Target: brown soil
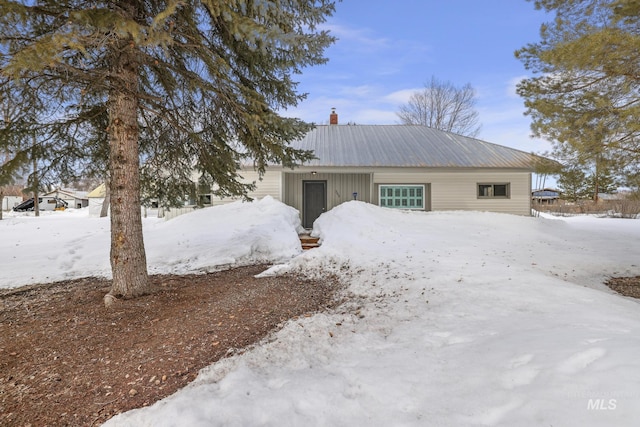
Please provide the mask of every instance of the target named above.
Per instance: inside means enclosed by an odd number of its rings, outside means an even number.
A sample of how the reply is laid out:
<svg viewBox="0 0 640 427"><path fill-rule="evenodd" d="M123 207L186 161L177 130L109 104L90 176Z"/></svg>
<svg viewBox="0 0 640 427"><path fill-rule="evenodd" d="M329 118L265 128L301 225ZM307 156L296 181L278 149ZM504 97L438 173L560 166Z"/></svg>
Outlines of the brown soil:
<svg viewBox="0 0 640 427"><path fill-rule="evenodd" d="M4 291L0 293L0 426L90 426L99 425L120 412L148 405L173 393L194 379L201 368L257 342L292 318L335 306L338 281L329 279L315 281L292 275L269 278L254 278L267 266L251 266L211 274L151 277L156 289L153 294L128 301L117 301L109 310L103 306L103 297L109 290L110 282L104 279L88 278Z"/></svg>
<svg viewBox="0 0 640 427"><path fill-rule="evenodd" d="M608 287L617 292L623 295L636 298L640 298L640 276L633 277L617 277L611 278L605 283Z"/></svg>

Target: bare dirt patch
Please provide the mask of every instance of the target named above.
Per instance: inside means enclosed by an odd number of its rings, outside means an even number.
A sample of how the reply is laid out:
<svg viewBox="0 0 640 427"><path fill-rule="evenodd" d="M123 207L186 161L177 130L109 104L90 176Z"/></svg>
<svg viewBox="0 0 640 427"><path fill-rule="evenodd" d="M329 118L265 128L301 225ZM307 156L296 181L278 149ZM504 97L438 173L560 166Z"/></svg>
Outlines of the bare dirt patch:
<svg viewBox="0 0 640 427"><path fill-rule="evenodd" d="M605 283L608 287L617 292L625 296L628 296L636 298L640 298L640 276L636 276L634 277L615 277L611 278Z"/></svg>
<svg viewBox="0 0 640 427"><path fill-rule="evenodd" d="M119 301L110 309L105 308L102 301L111 284L106 279L88 278L4 291L0 293L0 426L86 426L99 425L120 412L148 405L173 393L194 379L201 368L257 342L292 318L335 306L338 281L330 279L315 281L292 275L267 278L254 278L267 266L251 266L211 274L178 276L152 276L156 290L153 294L129 301Z"/></svg>

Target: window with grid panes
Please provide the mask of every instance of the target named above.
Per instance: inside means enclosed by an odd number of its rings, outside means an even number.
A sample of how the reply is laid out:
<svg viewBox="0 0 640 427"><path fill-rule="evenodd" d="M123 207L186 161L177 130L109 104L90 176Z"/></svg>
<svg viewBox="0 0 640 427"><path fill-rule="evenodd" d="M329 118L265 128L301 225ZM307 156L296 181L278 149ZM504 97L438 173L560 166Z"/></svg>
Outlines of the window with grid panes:
<svg viewBox="0 0 640 427"><path fill-rule="evenodd" d="M425 189L424 185L379 185L379 205L385 207L403 209L424 209L424 201Z"/></svg>

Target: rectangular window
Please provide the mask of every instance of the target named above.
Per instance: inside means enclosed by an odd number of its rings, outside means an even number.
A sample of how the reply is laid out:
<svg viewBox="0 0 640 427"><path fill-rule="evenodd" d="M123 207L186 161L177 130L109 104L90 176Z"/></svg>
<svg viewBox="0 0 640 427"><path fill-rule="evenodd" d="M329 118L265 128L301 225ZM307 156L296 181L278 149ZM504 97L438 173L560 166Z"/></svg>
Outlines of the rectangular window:
<svg viewBox="0 0 640 427"><path fill-rule="evenodd" d="M510 183L478 183L478 198L510 198Z"/></svg>
<svg viewBox="0 0 640 427"><path fill-rule="evenodd" d="M424 185L379 185L379 205L383 207L389 207L403 209L409 209L424 210Z"/></svg>

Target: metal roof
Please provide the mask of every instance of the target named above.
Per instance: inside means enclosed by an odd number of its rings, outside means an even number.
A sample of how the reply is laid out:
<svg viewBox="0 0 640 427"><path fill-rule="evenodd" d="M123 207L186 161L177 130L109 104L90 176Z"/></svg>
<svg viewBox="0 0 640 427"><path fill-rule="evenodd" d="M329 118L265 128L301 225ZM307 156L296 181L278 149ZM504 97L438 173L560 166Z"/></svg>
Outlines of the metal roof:
<svg viewBox="0 0 640 427"><path fill-rule="evenodd" d="M291 145L296 148L313 151L318 159L305 163L305 166L344 167L420 167L499 168L512 168L533 170L537 155L472 138L454 134L419 125L319 125L300 140L294 141Z"/></svg>
<svg viewBox="0 0 640 427"><path fill-rule="evenodd" d="M532 196L535 197L559 197L559 192L557 191L552 190L548 190L544 189L546 190L537 190L532 192Z"/></svg>

